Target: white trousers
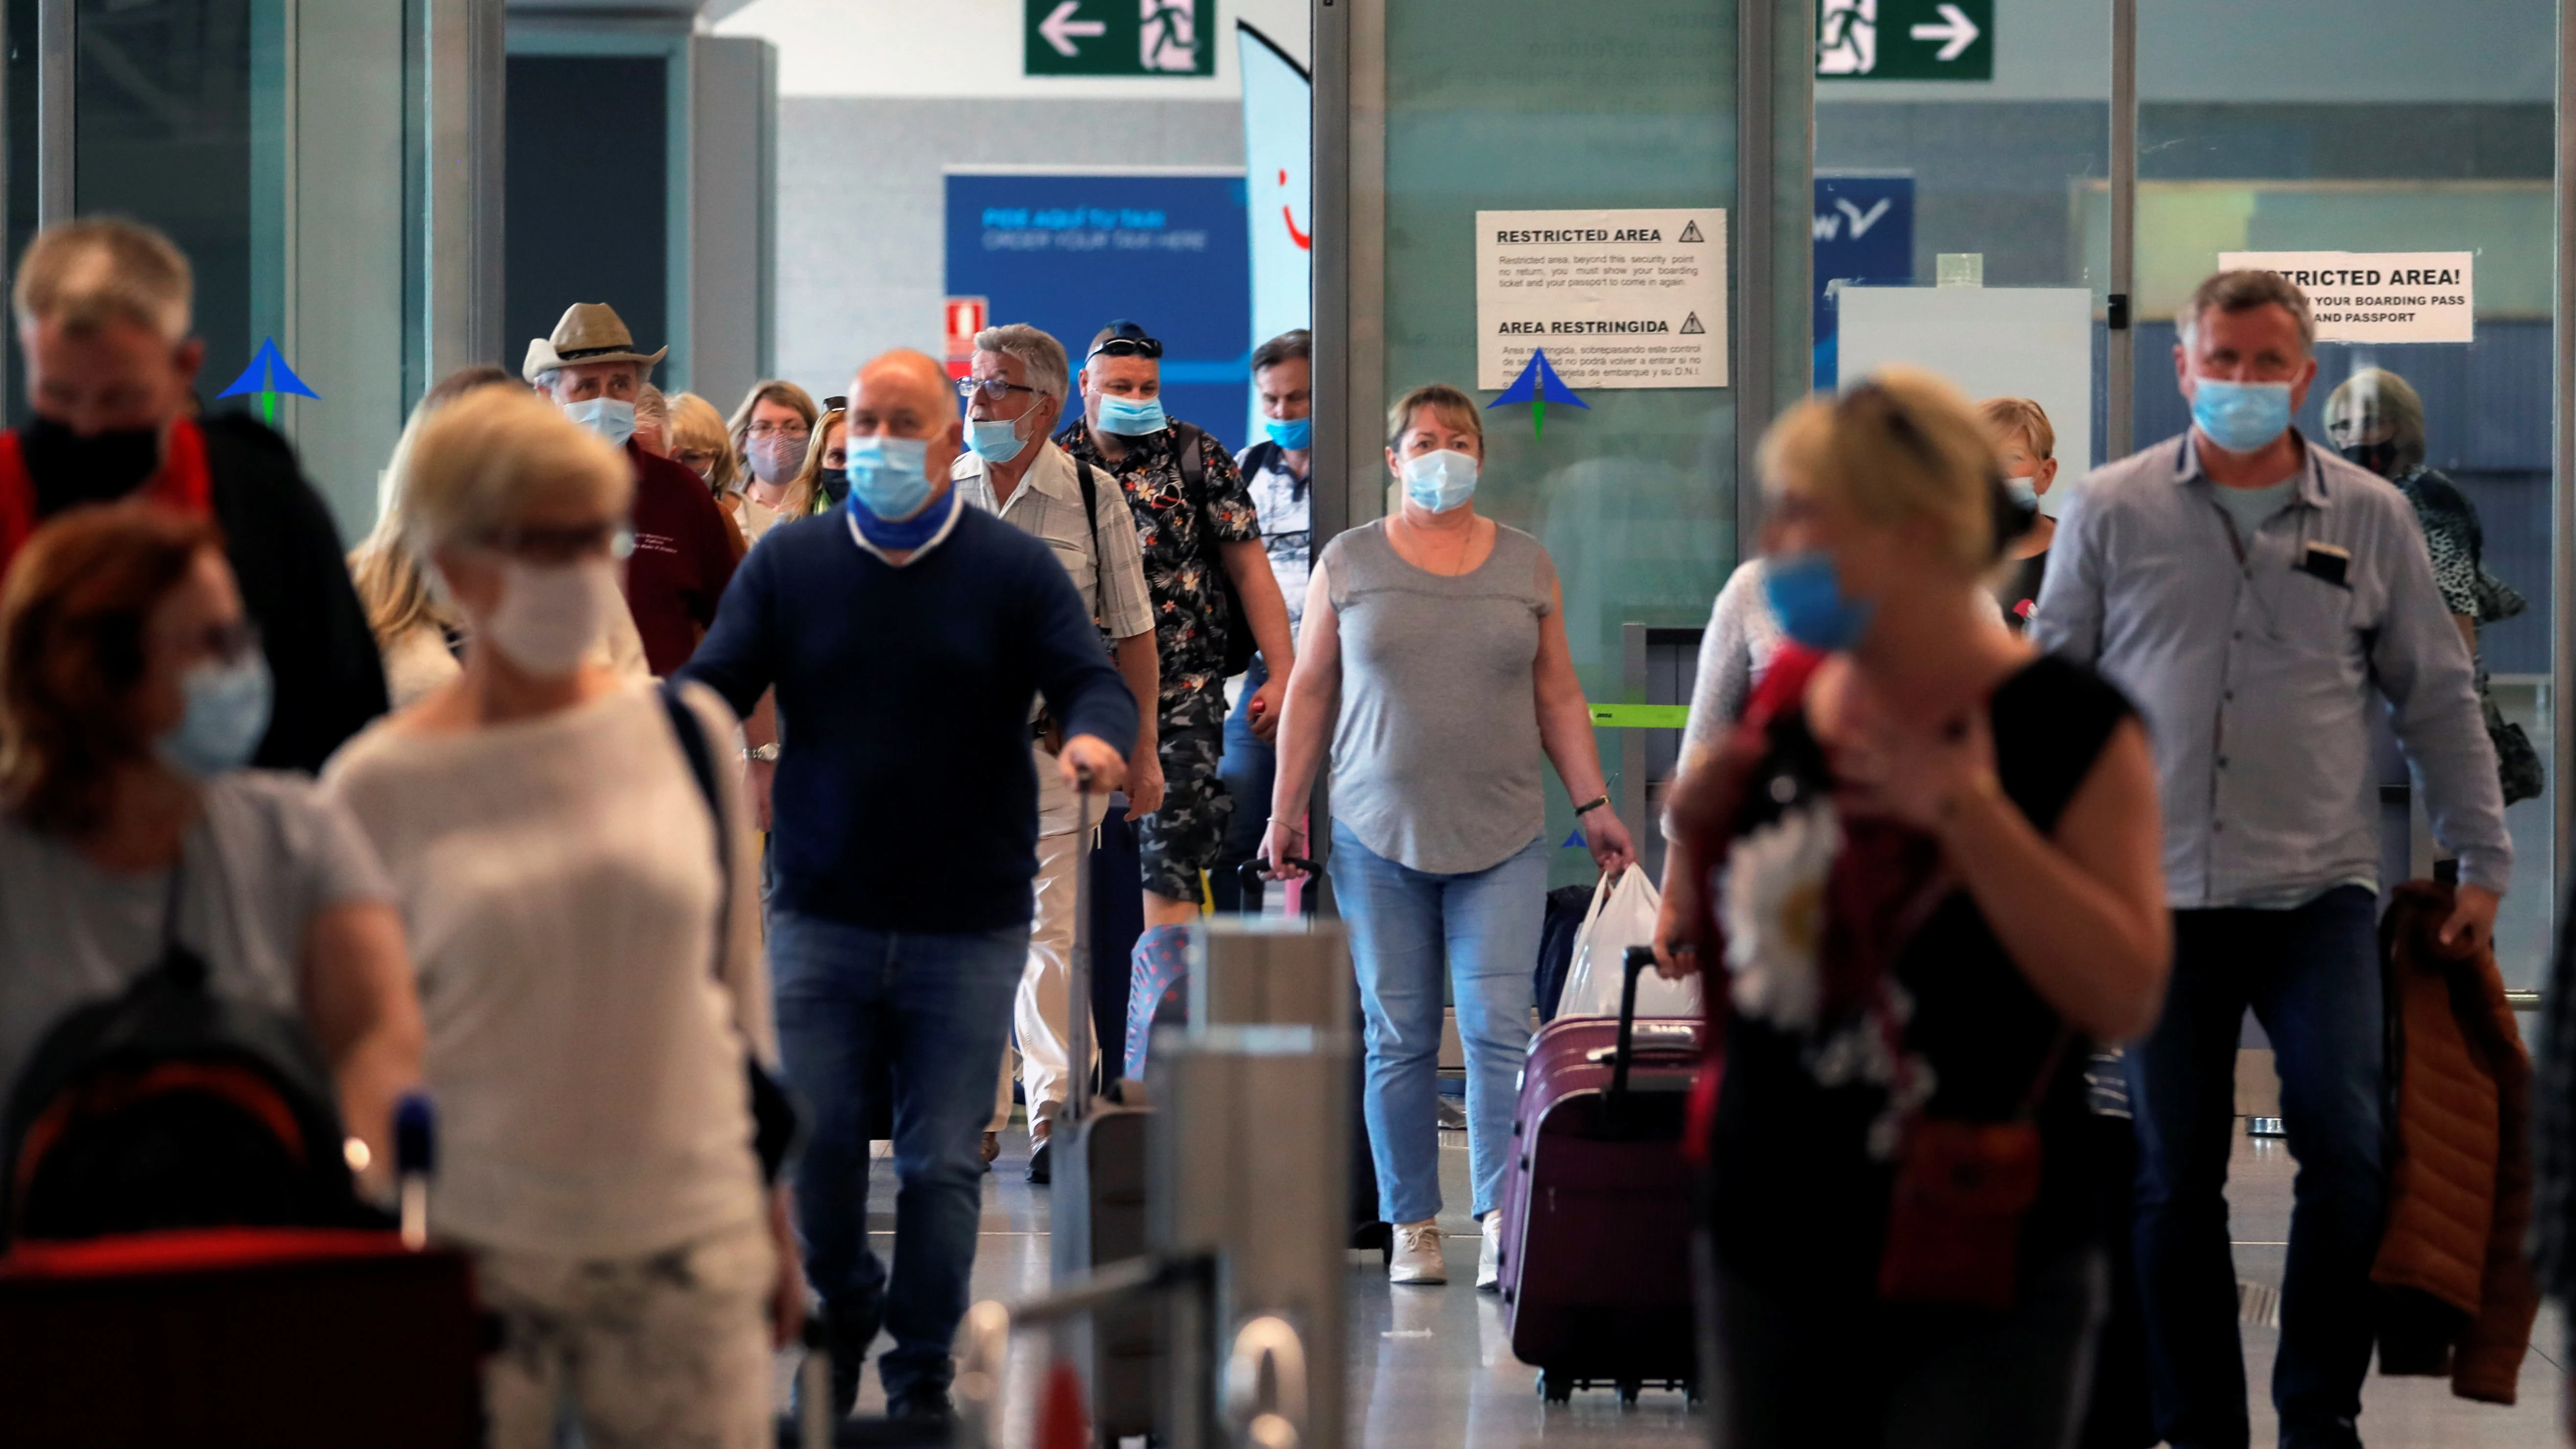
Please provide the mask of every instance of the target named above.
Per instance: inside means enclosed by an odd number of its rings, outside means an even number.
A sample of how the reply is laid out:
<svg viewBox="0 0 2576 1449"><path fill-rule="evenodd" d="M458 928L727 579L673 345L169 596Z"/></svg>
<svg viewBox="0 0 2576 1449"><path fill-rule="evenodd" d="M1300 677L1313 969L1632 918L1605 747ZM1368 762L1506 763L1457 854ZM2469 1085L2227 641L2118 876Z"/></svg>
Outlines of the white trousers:
<svg viewBox="0 0 2576 1449"><path fill-rule="evenodd" d="M753 1221L667 1251L635 1259L585 1260L499 1250L477 1252L477 1286L485 1305L501 1319L503 1344L484 1366L486 1401L492 1449L545 1449L554 1443L561 1402L571 1399L591 1449L769 1449L774 1443L771 1335L767 1312L778 1259L766 1223Z"/></svg>
<svg viewBox="0 0 2576 1449"><path fill-rule="evenodd" d="M1058 1115L1070 1091L1070 961L1074 938L1074 871L1090 841L1079 833L1075 793L1060 780L1056 757L1039 748L1033 750L1039 785L1039 835L1034 917L1028 958L1016 997L1014 1015L1021 1078L1031 1123ZM1010 1067L1006 1060L997 1098L995 1131L1008 1121L1011 1103ZM1099 1060L1096 1039L1087 1068Z"/></svg>

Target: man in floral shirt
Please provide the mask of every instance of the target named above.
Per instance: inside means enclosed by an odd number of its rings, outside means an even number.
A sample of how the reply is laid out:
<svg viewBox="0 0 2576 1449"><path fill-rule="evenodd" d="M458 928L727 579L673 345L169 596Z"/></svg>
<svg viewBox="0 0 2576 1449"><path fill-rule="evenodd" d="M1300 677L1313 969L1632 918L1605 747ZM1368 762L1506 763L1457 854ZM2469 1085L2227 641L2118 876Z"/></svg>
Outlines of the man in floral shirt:
<svg viewBox="0 0 2576 1449"><path fill-rule="evenodd" d="M1137 526L1160 663L1159 762L1165 785L1161 809L1141 822L1140 835L1146 928L1135 949L1130 999L1129 1074L1141 1075L1144 1036L1155 1005L1182 974L1188 922L1198 914L1202 875L1215 861L1234 807L1217 775L1222 749L1230 583L1257 645L1273 669L1259 696L1268 718L1277 719L1294 659L1286 607L1261 542L1256 509L1226 448L1199 428L1167 418L1160 403L1160 343L1135 322L1113 321L1094 338L1078 380L1085 416L1060 439L1066 452L1120 481Z"/></svg>

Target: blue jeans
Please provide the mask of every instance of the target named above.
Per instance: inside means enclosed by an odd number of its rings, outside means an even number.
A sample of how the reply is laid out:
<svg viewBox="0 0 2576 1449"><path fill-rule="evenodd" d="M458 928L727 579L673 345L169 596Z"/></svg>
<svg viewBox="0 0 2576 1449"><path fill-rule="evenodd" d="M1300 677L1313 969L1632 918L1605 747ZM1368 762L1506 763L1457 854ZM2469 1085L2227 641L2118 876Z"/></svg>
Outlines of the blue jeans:
<svg viewBox="0 0 2576 1449"><path fill-rule="evenodd" d="M2244 1012L2250 1005L2274 1044L2290 1150L2298 1163L2273 1391L2284 1449L2356 1445L2361 1385L2372 1354L2373 1294L2367 1278L2385 1222L2383 1013L2374 894L2346 885L2296 910L2195 910L2175 912L2175 959L2166 1007L2153 1033L2127 1051L2139 1155L2134 1243L2158 1427L2176 1449L2244 1449L2250 1435L2225 1187L2234 1131L2234 1065Z"/></svg>
<svg viewBox="0 0 2576 1449"><path fill-rule="evenodd" d="M1484 871L1452 875L1423 873L1374 854L1344 825L1335 823L1332 866L1336 901L1348 928L1364 1011L1367 1069L1364 1102L1385 1221L1401 1224L1434 1218L1441 1206L1438 1154L1438 1056L1443 1024L1443 961L1451 975L1465 1059L1473 1210L1479 1217L1495 1207L1510 1154L1517 1076L1526 1054L1550 852L1543 838Z"/></svg>
<svg viewBox="0 0 2576 1449"><path fill-rule="evenodd" d="M879 1369L888 1397L949 1382L952 1341L967 1305L986 1170L979 1152L1028 948L1027 926L983 934L889 934L779 909L771 914L769 946L783 1064L812 1121L793 1176L805 1270L841 1340L860 1353L882 1325L896 1340ZM891 1278L867 1239L867 1086L884 1066L891 1069L897 1197L895 1266Z"/></svg>
<svg viewBox="0 0 2576 1449"><path fill-rule="evenodd" d="M1237 703L1225 721L1220 775L1234 806L1209 884L1217 911L1231 913L1241 909L1240 864L1257 858L1264 841L1275 779L1276 755L1274 746L1257 738L1251 729L1251 698L1269 679L1265 658L1256 652L1248 666Z"/></svg>

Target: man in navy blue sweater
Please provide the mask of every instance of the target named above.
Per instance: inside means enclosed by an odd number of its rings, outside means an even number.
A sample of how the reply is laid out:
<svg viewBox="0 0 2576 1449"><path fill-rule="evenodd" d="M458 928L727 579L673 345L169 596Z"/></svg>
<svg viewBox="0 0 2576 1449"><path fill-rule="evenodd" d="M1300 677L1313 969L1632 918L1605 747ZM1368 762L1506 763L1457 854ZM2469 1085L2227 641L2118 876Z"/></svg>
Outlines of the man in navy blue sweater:
<svg viewBox="0 0 2576 1449"><path fill-rule="evenodd" d="M775 762L769 943L783 1065L814 1118L795 1176L807 1276L822 1298L832 1349L834 1410L846 1417L855 1400L862 1357L881 1326L896 1339L879 1368L893 1418L946 1418L951 1343L968 1301L984 1169L979 1149L1029 941L1038 820L1029 720L1038 694L1068 736L1058 762L1069 784L1086 771L1095 793L1119 787L1138 724L1136 707L1068 578L1043 542L958 500L948 480L962 435L950 379L932 358L908 350L879 357L857 373L847 410L848 502L822 515L774 529L742 565L685 676L711 685L745 715L773 687L783 747ZM892 1280L866 1240L866 1089L887 1065L894 1085L897 1250Z"/></svg>

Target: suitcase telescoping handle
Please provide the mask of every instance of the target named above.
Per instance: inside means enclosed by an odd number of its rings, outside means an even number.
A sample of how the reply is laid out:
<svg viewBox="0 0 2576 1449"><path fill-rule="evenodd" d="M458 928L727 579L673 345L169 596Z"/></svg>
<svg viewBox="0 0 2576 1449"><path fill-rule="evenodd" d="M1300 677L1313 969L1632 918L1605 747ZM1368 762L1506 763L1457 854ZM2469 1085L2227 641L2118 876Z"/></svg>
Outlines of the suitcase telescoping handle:
<svg viewBox="0 0 2576 1449"><path fill-rule="evenodd" d="M1641 975L1656 964L1653 946L1632 946L1626 949L1623 961L1623 981L1609 1104L1614 1113L1623 1103L1627 1092L1630 1068L1634 1053L1633 1045L1637 997Z"/></svg>
<svg viewBox="0 0 2576 1449"><path fill-rule="evenodd" d="M1237 873L1244 913L1257 914L1261 911L1266 891L1266 881L1263 872L1265 861L1258 858L1238 864ZM1310 882L1320 880L1325 873L1321 863L1303 857L1289 856L1284 858L1284 863L1303 871ZM1307 915L1314 912L1313 897L1309 896L1305 908Z"/></svg>
<svg viewBox="0 0 2576 1449"><path fill-rule="evenodd" d="M1073 942L1068 967L1067 1049L1071 1076L1062 1126L1070 1130L1087 1116L1091 1093L1094 1037L1092 1007L1092 920L1091 879L1093 846L1092 773L1088 768L1077 768L1077 830L1072 849L1074 860L1073 894L1074 900Z"/></svg>

